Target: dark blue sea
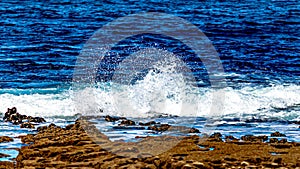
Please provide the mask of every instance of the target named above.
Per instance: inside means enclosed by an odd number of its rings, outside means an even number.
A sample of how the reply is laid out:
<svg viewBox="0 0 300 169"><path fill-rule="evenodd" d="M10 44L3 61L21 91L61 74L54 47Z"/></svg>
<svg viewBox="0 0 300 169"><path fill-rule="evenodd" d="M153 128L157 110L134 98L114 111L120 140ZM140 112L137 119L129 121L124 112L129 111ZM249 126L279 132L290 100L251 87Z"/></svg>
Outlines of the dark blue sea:
<svg viewBox="0 0 300 169"><path fill-rule="evenodd" d="M278 131L285 133L289 141L300 141L299 125L292 123L300 120L300 4L296 1L263 0L247 1L185 1L181 0L173 1L156 0L148 1L117 1L113 0L97 1L88 0L60 1L9 1L0 1L0 113L5 113L7 108L16 107L21 114L45 117L48 122L41 125L47 125L53 122L62 126L72 123L79 115L110 115L131 117L145 122L149 118L175 125L183 125L197 128L202 132L219 132L239 137L246 134L262 135ZM92 37L99 30L120 18L147 12L155 12L180 18L201 30L209 40L218 55L223 71L211 75L203 61L197 57L194 51L180 40L161 34L142 33L123 39L112 47L102 60L96 60L96 71L94 75L88 73L80 75L89 80L85 85L73 78L75 74L86 68L81 66L78 60ZM145 131L129 130L125 136L121 131L110 130L114 125L99 122L98 128L116 140L134 141L136 135L152 135ZM22 129L0 120L0 135L16 136L37 131ZM0 143L0 152L10 154L13 159L19 152L5 148L19 147L23 144L16 138L13 143ZM133 71L135 76L127 83L118 83L118 77L126 79ZM181 27L174 19L166 17L164 22L169 21L174 29ZM176 118L155 119L162 113L180 116ZM223 80L217 88L212 85L212 78L221 79ZM147 52L147 49L158 49L163 57ZM193 80L192 84L188 83L184 76L187 72ZM131 25L124 24L122 28L130 31ZM154 57L156 62L140 62ZM188 71L182 71L181 65L187 65ZM148 69L136 70L134 66L146 67ZM190 40L194 38L192 33L187 36ZM117 65L122 65L127 68L122 69ZM0 160L6 160L11 158L0 158ZM148 29L146 23L144 29Z"/></svg>

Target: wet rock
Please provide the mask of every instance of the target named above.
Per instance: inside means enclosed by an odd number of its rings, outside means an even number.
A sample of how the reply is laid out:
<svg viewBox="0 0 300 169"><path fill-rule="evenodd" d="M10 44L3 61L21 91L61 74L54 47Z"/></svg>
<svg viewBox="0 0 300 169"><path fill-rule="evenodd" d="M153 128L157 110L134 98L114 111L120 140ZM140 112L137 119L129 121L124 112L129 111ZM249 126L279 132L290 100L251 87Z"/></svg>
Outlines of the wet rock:
<svg viewBox="0 0 300 169"><path fill-rule="evenodd" d="M21 113L18 113L16 108L14 106L12 109L8 108L7 111L4 116L3 119L5 122L10 122L15 125L20 125L25 127L22 128L30 128L33 126L26 123L30 122L39 123L43 123L47 121L44 118L40 117L35 117L19 114ZM26 121L28 122L23 122ZM23 124L24 123L26 124Z"/></svg>
<svg viewBox="0 0 300 169"><path fill-rule="evenodd" d="M120 124L121 125L125 125L126 126L131 125L135 125L135 122L131 120L122 120Z"/></svg>
<svg viewBox="0 0 300 169"><path fill-rule="evenodd" d="M269 142L272 143L278 143L278 139L276 138L270 138Z"/></svg>
<svg viewBox="0 0 300 169"><path fill-rule="evenodd" d="M227 142L232 141L236 141L240 140L231 135L228 136L225 136L225 139Z"/></svg>
<svg viewBox="0 0 300 169"><path fill-rule="evenodd" d="M249 166L251 164L247 163L249 162L243 161L241 163L242 166Z"/></svg>
<svg viewBox="0 0 300 169"><path fill-rule="evenodd" d="M151 122L144 123L140 122L139 125L144 126L148 126L157 124L161 124L154 121L149 121Z"/></svg>
<svg viewBox="0 0 300 169"><path fill-rule="evenodd" d="M293 146L290 144L281 144L277 143L279 144L272 144L273 147L281 149L290 148Z"/></svg>
<svg viewBox="0 0 300 169"><path fill-rule="evenodd" d="M271 133L271 137L286 137L286 135L281 133L277 131L273 133Z"/></svg>
<svg viewBox="0 0 300 169"><path fill-rule="evenodd" d="M38 130L36 131L41 132L47 129L47 126L41 126L36 129Z"/></svg>
<svg viewBox="0 0 300 169"><path fill-rule="evenodd" d="M162 124L160 125L150 126L149 125L148 130L152 130L161 132L166 131L172 126L168 124Z"/></svg>
<svg viewBox="0 0 300 169"><path fill-rule="evenodd" d="M114 122L120 120L126 120L126 118L122 117L114 117L107 115L106 117L105 115L105 120L108 122Z"/></svg>
<svg viewBox="0 0 300 169"><path fill-rule="evenodd" d="M3 119L4 120L8 119L12 114L16 114L17 112L17 111L16 107L11 108L13 109L9 109L8 107L7 111L4 116Z"/></svg>
<svg viewBox="0 0 300 169"><path fill-rule="evenodd" d="M0 158L6 158L11 156L6 154L0 153Z"/></svg>
<svg viewBox="0 0 300 169"><path fill-rule="evenodd" d="M7 136L0 136L0 143L10 142L14 141L13 138L11 138Z"/></svg>
<svg viewBox="0 0 300 169"><path fill-rule="evenodd" d="M218 138L222 137L222 134L218 132L213 134L209 137L212 138Z"/></svg>
<svg viewBox="0 0 300 169"><path fill-rule="evenodd" d="M268 140L268 136L263 135L265 136L258 136L248 135L244 135L246 136L242 136L241 139L241 140L245 141L256 142L260 142L267 141Z"/></svg>
<svg viewBox="0 0 300 169"><path fill-rule="evenodd" d="M259 169L259 167L255 165L248 165L250 166L246 166L245 169Z"/></svg>
<svg viewBox="0 0 300 169"><path fill-rule="evenodd" d="M190 164L186 164L182 166L182 169L189 169L196 168L194 167Z"/></svg>
<svg viewBox="0 0 300 169"><path fill-rule="evenodd" d="M0 161L0 169L14 169L15 167L13 162L4 161Z"/></svg>
<svg viewBox="0 0 300 169"><path fill-rule="evenodd" d="M285 138L284 138L280 140L279 143L287 143L287 139Z"/></svg>
<svg viewBox="0 0 300 169"><path fill-rule="evenodd" d="M278 163L270 162L262 164L266 167L273 168L278 168L279 167Z"/></svg>
<svg viewBox="0 0 300 169"><path fill-rule="evenodd" d="M28 118L28 122L41 123L47 122L46 121L44 118L40 117L36 117L28 116L27 120Z"/></svg>
<svg viewBox="0 0 300 169"><path fill-rule="evenodd" d="M203 163L199 162L195 162L194 161L193 166L200 168L202 168L206 165Z"/></svg>
<svg viewBox="0 0 300 169"><path fill-rule="evenodd" d="M200 131L198 129L194 128L190 128L189 131L189 133L200 133Z"/></svg>
<svg viewBox="0 0 300 169"><path fill-rule="evenodd" d="M21 138L21 142L25 144L29 144L33 142L34 142L34 136L36 135L30 134L26 134L28 135L22 135L17 137L20 138Z"/></svg>
<svg viewBox="0 0 300 169"><path fill-rule="evenodd" d="M219 142L223 142L222 137L221 139L222 135L222 134L218 132L216 133L215 133L208 137L210 138L207 140L212 141Z"/></svg>
<svg viewBox="0 0 300 169"><path fill-rule="evenodd" d="M31 123L29 122L25 122L21 124L20 127L21 128L31 128L32 129L36 127Z"/></svg>
<svg viewBox="0 0 300 169"><path fill-rule="evenodd" d="M274 163L281 164L282 162L282 158L279 157L279 158L274 159Z"/></svg>

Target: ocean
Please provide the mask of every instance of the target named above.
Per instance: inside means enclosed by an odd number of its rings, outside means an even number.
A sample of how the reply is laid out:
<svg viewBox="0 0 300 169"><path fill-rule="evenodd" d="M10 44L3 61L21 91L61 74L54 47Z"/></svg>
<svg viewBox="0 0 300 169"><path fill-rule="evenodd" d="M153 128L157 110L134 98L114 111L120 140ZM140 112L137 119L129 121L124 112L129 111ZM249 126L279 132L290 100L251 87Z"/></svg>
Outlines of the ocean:
<svg viewBox="0 0 300 169"><path fill-rule="evenodd" d="M300 121L300 32L300 4L296 1L273 1L269 0L237 2L233 1L187 1L179 0L174 2L153 0L148 2L140 1L95 1L88 0L62 1L23 1L19 2L9 1L0 2L0 36L0 113L5 113L8 108L17 107L19 113L28 115L45 117L47 121L46 125L53 123L64 126L75 121L79 114L86 115L101 115L124 116L141 121L151 119L175 125L194 127L205 133L219 132L237 137L247 134L261 135L279 131L286 134L289 141L300 141L299 126L291 122ZM157 12L179 17L195 26L205 34L218 54L223 70L222 74L215 74L211 76L200 59L196 57L194 51L179 40L158 34L141 34L126 38L116 44L97 66L96 74L88 85L82 85L75 81L73 75L79 69L78 58L89 40L97 30L119 18L143 12ZM138 51L154 48L170 52L161 54L167 58L155 64L149 63L146 69L136 73L129 83L120 83L114 78L123 71L116 66L137 52L140 59L150 57L148 52L138 53ZM121 131L112 129L115 124L104 123L100 120L95 120L99 129L114 140L135 141L135 136L158 135L141 130L128 130L126 135ZM0 120L0 135L15 137L22 134L35 133L33 129L23 129ZM17 156L18 152L9 148L22 146L20 139L16 138L13 143L0 143L0 153L12 155L8 158L0 158L0 160L8 160ZM187 71L178 70L178 60L181 65L186 64L188 69L188 76L193 78L192 84L187 83L183 76ZM223 94L221 108L211 109L216 106L212 99L216 93ZM211 83L212 77L222 77L222 87L213 88ZM166 117L162 119L157 116L163 113L180 116L178 117ZM171 53L178 56L176 61L170 59ZM134 63L146 64L144 62L134 61ZM83 75L89 79L88 74ZM173 22L176 29L176 22Z"/></svg>

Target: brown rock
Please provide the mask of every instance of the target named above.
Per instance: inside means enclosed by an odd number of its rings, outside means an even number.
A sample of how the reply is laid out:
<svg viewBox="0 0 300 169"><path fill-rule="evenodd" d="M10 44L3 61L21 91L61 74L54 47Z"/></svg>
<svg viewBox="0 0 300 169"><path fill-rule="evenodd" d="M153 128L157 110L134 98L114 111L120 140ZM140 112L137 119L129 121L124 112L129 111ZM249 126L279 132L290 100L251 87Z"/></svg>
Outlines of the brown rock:
<svg viewBox="0 0 300 169"><path fill-rule="evenodd" d="M242 136L241 139L241 140L245 141L256 142L260 142L267 141L268 140L268 136L263 135L265 136L258 136L248 135L244 135L246 136Z"/></svg>
<svg viewBox="0 0 300 169"><path fill-rule="evenodd" d="M276 138L270 138L270 141L268 142L273 143L278 143L278 139Z"/></svg>
<svg viewBox="0 0 300 169"><path fill-rule="evenodd" d="M140 122L139 125L144 126L148 126L158 124L160 124L155 122L156 121L149 121L151 122L144 123Z"/></svg>
<svg viewBox="0 0 300 169"><path fill-rule="evenodd" d="M13 162L4 161L0 161L0 169L14 169L15 167Z"/></svg>
<svg viewBox="0 0 300 169"><path fill-rule="evenodd" d="M193 166L200 168L202 168L206 165L203 163L199 162L195 162L194 161Z"/></svg>
<svg viewBox="0 0 300 169"><path fill-rule="evenodd" d="M21 128L35 128L35 127L32 123L28 122L25 122L21 124L20 127Z"/></svg>
<svg viewBox="0 0 300 169"><path fill-rule="evenodd" d="M117 121L121 119L125 120L127 118L121 117L114 117L107 115L106 117L105 115L105 120L109 122L113 122Z"/></svg>
<svg viewBox="0 0 300 169"><path fill-rule="evenodd" d="M6 154L0 153L0 158L6 158L11 156Z"/></svg>
<svg viewBox="0 0 300 169"><path fill-rule="evenodd" d="M194 128L190 128L189 133L200 133L200 131L198 129Z"/></svg>
<svg viewBox="0 0 300 169"><path fill-rule="evenodd" d="M131 125L135 125L135 122L131 120L122 120L120 124L121 125L125 125L126 126Z"/></svg>
<svg viewBox="0 0 300 169"><path fill-rule="evenodd" d="M271 137L286 137L286 135L281 133L277 131L273 133L271 133Z"/></svg>
<svg viewBox="0 0 300 169"><path fill-rule="evenodd" d="M150 126L149 125L148 130L152 130L161 132L166 131L172 126L168 124L162 124L160 125Z"/></svg>
<svg viewBox="0 0 300 169"><path fill-rule="evenodd" d="M0 143L6 142L10 142L14 141L14 139L7 136L0 136Z"/></svg>

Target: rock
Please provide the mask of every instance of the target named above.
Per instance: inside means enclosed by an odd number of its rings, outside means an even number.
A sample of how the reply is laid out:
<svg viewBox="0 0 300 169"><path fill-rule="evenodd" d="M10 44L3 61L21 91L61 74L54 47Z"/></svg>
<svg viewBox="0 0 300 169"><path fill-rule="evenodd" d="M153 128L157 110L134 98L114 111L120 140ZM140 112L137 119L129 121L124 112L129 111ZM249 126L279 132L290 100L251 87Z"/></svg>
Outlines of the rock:
<svg viewBox="0 0 300 169"><path fill-rule="evenodd" d="M270 155L270 152L274 152L274 145L290 145L294 148L281 150L294 155L294 157L299 157L299 147L295 146L296 143L277 143L245 142L241 145L231 142L212 142L205 139L201 140L201 137L196 135L182 138L171 148L166 151L157 153L156 151L166 145L160 141L165 141L164 143L172 143L171 136L161 138L148 136L141 141L128 143L120 141L112 142L103 134L97 133L96 128L94 133L93 124L80 120L76 120L75 124L69 125L63 129L53 124L40 128L37 134L24 136L20 137L22 141L32 141L30 145L21 147L19 154L16 159L16 168L110 168L204 168L262 168L267 164L271 164L269 168L277 168L283 166L290 168L297 168L296 160L287 155L278 156ZM215 151L200 151L195 140L200 141L202 146L209 147L213 147ZM154 126L149 126L161 131L164 129L170 130L166 124L160 125L155 124ZM92 135L100 136L93 139L81 128L91 128ZM222 134L215 134L211 139L220 138ZM131 154L139 156L130 157ZM150 152L144 152L144 150L150 150Z"/></svg>
<svg viewBox="0 0 300 169"><path fill-rule="evenodd" d="M222 134L218 132L213 134L209 137L212 138L218 138L222 137Z"/></svg>
<svg viewBox="0 0 300 169"><path fill-rule="evenodd" d="M15 167L14 163L12 162L4 161L0 161L0 169L14 169Z"/></svg>
<svg viewBox="0 0 300 169"><path fill-rule="evenodd" d="M223 142L222 137L221 139L222 135L222 134L218 132L216 133L215 133L208 137L210 138L207 140L212 141L219 142Z"/></svg>
<svg viewBox="0 0 300 169"><path fill-rule="evenodd" d="M281 164L282 162L282 158L279 157L279 158L274 159L274 163Z"/></svg>
<svg viewBox="0 0 300 169"><path fill-rule="evenodd" d="M11 109L8 108L6 113L5 114L3 118L3 120L7 120L11 115L17 113L17 109L14 107Z"/></svg>
<svg viewBox="0 0 300 169"><path fill-rule="evenodd" d="M35 128L35 127L32 123L28 122L25 122L21 124L20 127L21 128Z"/></svg>
<svg viewBox="0 0 300 169"><path fill-rule="evenodd" d="M243 161L241 163L242 166L249 166L251 164L247 163L249 162Z"/></svg>
<svg viewBox="0 0 300 169"><path fill-rule="evenodd" d="M144 126L148 126L158 124L160 124L155 122L156 121L149 121L151 122L144 123L140 122L139 125Z"/></svg>
<svg viewBox="0 0 300 169"><path fill-rule="evenodd" d="M276 138L270 138L270 141L268 142L273 143L278 143L278 139Z"/></svg>
<svg viewBox="0 0 300 169"><path fill-rule="evenodd" d="M278 168L279 167L278 163L270 162L266 163L264 163L265 168L266 167L273 168Z"/></svg>
<svg viewBox="0 0 300 169"><path fill-rule="evenodd" d="M10 142L14 141L14 139L7 136L0 136L0 143Z"/></svg>
<svg viewBox="0 0 300 169"><path fill-rule="evenodd" d="M256 142L260 142L267 141L268 140L268 136L262 135L264 136L258 136L248 135L244 135L246 136L242 136L241 139L241 140L245 141Z"/></svg>
<svg viewBox="0 0 300 169"><path fill-rule="evenodd" d="M192 169L194 167L190 164L186 164L182 166L182 169Z"/></svg>
<svg viewBox="0 0 300 169"><path fill-rule="evenodd" d="M194 166L199 168L203 168L205 166L204 163L198 162L194 162L193 165Z"/></svg>
<svg viewBox="0 0 300 169"><path fill-rule="evenodd" d="M194 128L190 128L189 131L189 133L200 133L200 131L198 129Z"/></svg>
<svg viewBox="0 0 300 169"><path fill-rule="evenodd" d="M149 125L148 130L152 130L161 132L166 131L172 126L168 124L162 124L160 125L150 126Z"/></svg>
<svg viewBox="0 0 300 169"><path fill-rule="evenodd" d="M6 158L11 156L6 154L0 153L0 158Z"/></svg>
<svg viewBox="0 0 300 169"><path fill-rule="evenodd" d="M41 126L36 129L38 130L36 131L41 132L47 129L47 126ZM67 128L67 127L66 126L66 128Z"/></svg>
<svg viewBox="0 0 300 169"><path fill-rule="evenodd" d="M113 122L117 121L121 119L126 120L126 118L122 117L114 117L107 115L106 117L105 115L105 120L108 122Z"/></svg>
<svg viewBox="0 0 300 169"><path fill-rule="evenodd" d="M271 133L271 137L286 137L286 135L281 133L277 131L273 133Z"/></svg>
<svg viewBox="0 0 300 169"><path fill-rule="evenodd" d="M3 119L5 122L10 122L15 125L20 125L22 129L23 128L35 128L31 125L27 123L33 122L36 123L43 123L47 121L43 118L39 117L35 117L23 115L17 112L17 109L14 107L11 109L8 108L7 111L4 116ZM27 122L23 122L26 120L27 120Z"/></svg>
<svg viewBox="0 0 300 169"><path fill-rule="evenodd" d="M28 135L22 135L17 137L20 138L21 138L21 142L25 144L29 144L33 142L34 142L34 136L36 135L30 134L26 134Z"/></svg>
<svg viewBox="0 0 300 169"><path fill-rule="evenodd" d="M131 120L122 120L120 124L121 125L127 125L125 126L130 125L135 125L135 122Z"/></svg>
<svg viewBox="0 0 300 169"><path fill-rule="evenodd" d="M287 139L285 138L284 138L280 140L279 143L287 143Z"/></svg>
<svg viewBox="0 0 300 169"><path fill-rule="evenodd" d="M44 118L40 117L36 117L28 116L27 120L28 118L28 122L41 123L47 122L46 121Z"/></svg>
<svg viewBox="0 0 300 169"><path fill-rule="evenodd" d="M246 166L245 169L258 169L259 167L255 165L248 165L250 166Z"/></svg>

